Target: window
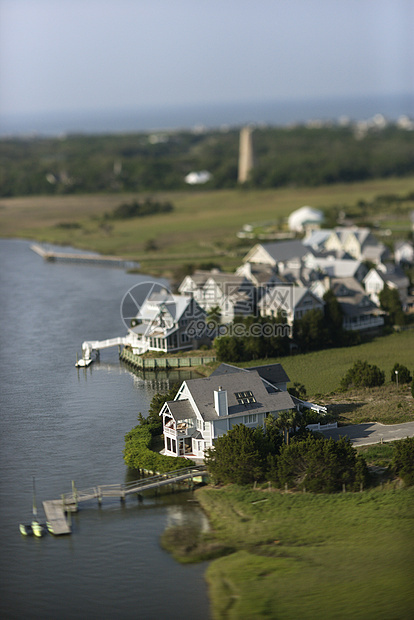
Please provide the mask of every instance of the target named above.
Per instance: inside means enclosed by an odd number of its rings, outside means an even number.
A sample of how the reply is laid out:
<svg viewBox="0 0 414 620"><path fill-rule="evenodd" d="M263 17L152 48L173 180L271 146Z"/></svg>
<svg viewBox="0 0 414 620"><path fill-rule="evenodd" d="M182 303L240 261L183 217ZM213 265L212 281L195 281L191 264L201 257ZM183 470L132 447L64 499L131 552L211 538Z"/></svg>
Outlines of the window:
<svg viewBox="0 0 414 620"><path fill-rule="evenodd" d="M253 391L244 391L246 392L241 392L235 393L235 396L239 404L245 404L243 405L251 404L256 402L256 400L252 392Z"/></svg>
<svg viewBox="0 0 414 620"><path fill-rule="evenodd" d="M244 424L250 424L257 423L257 414L251 414L244 416Z"/></svg>

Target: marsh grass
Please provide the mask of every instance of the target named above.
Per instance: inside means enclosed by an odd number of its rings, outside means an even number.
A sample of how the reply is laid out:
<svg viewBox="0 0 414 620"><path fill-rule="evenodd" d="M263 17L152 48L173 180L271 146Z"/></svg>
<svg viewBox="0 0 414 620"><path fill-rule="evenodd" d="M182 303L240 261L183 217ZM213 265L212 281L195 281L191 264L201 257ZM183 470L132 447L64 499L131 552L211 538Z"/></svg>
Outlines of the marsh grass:
<svg viewBox="0 0 414 620"><path fill-rule="evenodd" d="M220 258L223 269L233 269L239 265L242 257L255 241L239 242L236 235L243 225L255 221L281 221L292 211L305 204L310 204L316 207L328 208L332 205L354 205L360 200L370 201L378 195L391 193L404 194L413 190L413 178L391 179L349 184L338 184L318 187L265 190L223 190L209 191L163 192L147 194L116 194L20 197L0 199L0 225L3 237L16 237L34 239L39 241L67 245L108 254L119 255L142 262L142 270L170 273L179 265L209 258ZM162 202L170 201L174 206L174 212L124 221L111 221L109 226L104 216L123 202L144 199L148 196ZM146 252L146 244L151 240L155 240L158 251Z"/></svg>
<svg viewBox="0 0 414 620"><path fill-rule="evenodd" d="M412 585L414 578L413 510L414 504L414 489L395 489L392 484L388 490L328 495L286 494L231 487L220 489L203 488L197 492L198 499L209 516L212 527L218 541L236 549L235 553L212 562L207 571L214 617L231 619L290 618L410 618L414 609L414 596ZM257 502L264 494L269 501Z"/></svg>

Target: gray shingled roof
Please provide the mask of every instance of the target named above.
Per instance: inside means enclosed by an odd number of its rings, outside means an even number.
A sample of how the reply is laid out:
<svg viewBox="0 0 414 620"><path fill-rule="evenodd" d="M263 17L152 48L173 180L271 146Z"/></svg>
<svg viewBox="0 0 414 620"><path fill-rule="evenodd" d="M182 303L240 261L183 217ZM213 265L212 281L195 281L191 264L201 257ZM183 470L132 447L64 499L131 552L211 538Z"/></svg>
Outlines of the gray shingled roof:
<svg viewBox="0 0 414 620"><path fill-rule="evenodd" d="M233 374L242 371L257 371L260 377L272 384L282 383L291 381L281 364L278 363L242 369L228 364L223 363L209 376L217 376L231 373Z"/></svg>
<svg viewBox="0 0 414 620"><path fill-rule="evenodd" d="M294 408L294 404L288 392L275 392L269 393L257 371L249 371L241 370L237 372L230 372L220 375L216 375L205 378L187 380L186 384L204 420L209 421L219 419L214 407L214 391L220 388L227 391L228 409L228 416L220 416L220 419L242 414L259 413L264 414ZM246 405L239 405L235 393L248 390L252 391L256 402Z"/></svg>
<svg viewBox="0 0 414 620"><path fill-rule="evenodd" d="M277 363L263 366L253 367L248 368L249 371L253 371L256 370L262 378L269 382L273 384L289 382L291 381L281 364Z"/></svg>
<svg viewBox="0 0 414 620"><path fill-rule="evenodd" d="M175 401L167 401L168 408L173 418L177 421L181 420L186 419L196 418L196 415L189 401L187 400L177 400Z"/></svg>
<svg viewBox="0 0 414 620"><path fill-rule="evenodd" d="M303 245L302 241L298 240L293 240L289 241L285 241L270 243L260 244L276 262L289 260L295 258L301 258L309 252L308 248Z"/></svg>

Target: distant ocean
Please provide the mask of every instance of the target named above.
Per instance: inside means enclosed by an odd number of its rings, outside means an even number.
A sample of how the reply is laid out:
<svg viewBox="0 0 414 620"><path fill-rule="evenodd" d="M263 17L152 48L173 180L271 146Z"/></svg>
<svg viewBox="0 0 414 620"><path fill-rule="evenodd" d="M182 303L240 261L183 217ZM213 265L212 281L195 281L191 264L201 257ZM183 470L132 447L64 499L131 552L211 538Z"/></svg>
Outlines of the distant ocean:
<svg viewBox="0 0 414 620"><path fill-rule="evenodd" d="M392 96L381 96L264 102L179 105L171 106L163 105L112 110L70 111L39 114L16 114L0 115L0 136L18 135L22 136L33 135L53 136L76 133L89 134L147 132L161 130L238 127L248 123L282 126L294 123L302 123L316 119L327 121L336 121L341 117L347 117L352 120L362 120L371 118L376 114L381 114L390 121L395 120L403 114L414 118L414 95L394 95Z"/></svg>

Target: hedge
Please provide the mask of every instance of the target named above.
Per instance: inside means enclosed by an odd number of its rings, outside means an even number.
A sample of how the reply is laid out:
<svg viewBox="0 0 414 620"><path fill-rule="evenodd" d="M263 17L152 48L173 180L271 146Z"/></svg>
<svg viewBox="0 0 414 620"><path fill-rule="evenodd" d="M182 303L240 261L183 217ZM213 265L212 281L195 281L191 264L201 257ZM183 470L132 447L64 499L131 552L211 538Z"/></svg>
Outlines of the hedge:
<svg viewBox="0 0 414 620"><path fill-rule="evenodd" d="M187 458L166 456L154 451L151 449L152 441L152 436L150 426L142 426L138 425L125 435L125 448L123 453L125 462L128 467L132 469L141 469L152 472L162 473L195 465L195 462Z"/></svg>

